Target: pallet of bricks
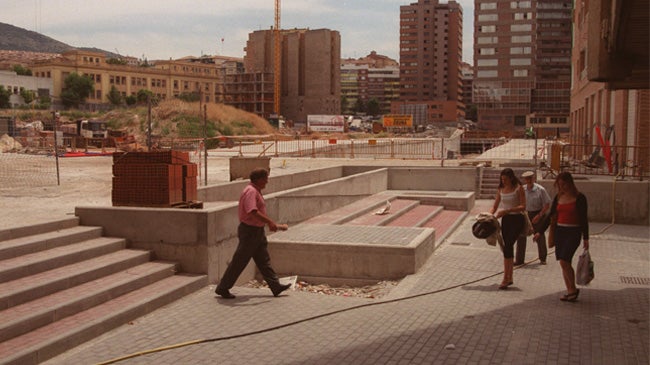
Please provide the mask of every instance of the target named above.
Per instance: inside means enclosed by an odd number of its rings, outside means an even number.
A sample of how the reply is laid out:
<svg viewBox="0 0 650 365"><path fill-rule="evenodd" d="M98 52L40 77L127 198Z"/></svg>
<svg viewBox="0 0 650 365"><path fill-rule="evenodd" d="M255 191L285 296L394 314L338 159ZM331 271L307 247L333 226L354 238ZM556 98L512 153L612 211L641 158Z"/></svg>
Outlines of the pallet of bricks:
<svg viewBox="0 0 650 365"><path fill-rule="evenodd" d="M113 178L112 201L113 206L164 207L200 207L197 201L197 176L198 170L196 164L190 162L188 152L174 151L158 151L156 152L117 152L113 154Z"/></svg>

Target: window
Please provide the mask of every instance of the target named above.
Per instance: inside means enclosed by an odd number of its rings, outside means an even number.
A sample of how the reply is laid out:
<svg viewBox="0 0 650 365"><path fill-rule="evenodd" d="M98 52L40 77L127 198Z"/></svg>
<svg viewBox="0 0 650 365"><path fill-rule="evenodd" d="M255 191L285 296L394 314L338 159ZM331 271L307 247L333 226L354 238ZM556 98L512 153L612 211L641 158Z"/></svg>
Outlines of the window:
<svg viewBox="0 0 650 365"><path fill-rule="evenodd" d="M483 10L493 10L497 9L497 4L494 2L490 2L488 3L481 3L480 5L480 9Z"/></svg>
<svg viewBox="0 0 650 365"><path fill-rule="evenodd" d="M527 35L523 36L512 36L511 39L511 43L531 43L532 41L532 36L530 35Z"/></svg>
<svg viewBox="0 0 650 365"><path fill-rule="evenodd" d="M513 69L513 76L516 77L524 77L528 76L528 70L522 69L524 70L519 69L515 69L514 71Z"/></svg>
<svg viewBox="0 0 650 365"><path fill-rule="evenodd" d="M481 59L477 60L477 66L481 67L482 66L486 67L493 66L498 66L498 60L496 59Z"/></svg>
<svg viewBox="0 0 650 365"><path fill-rule="evenodd" d="M515 24L510 26L510 30L513 32L527 31L531 31L532 29L532 24Z"/></svg>
<svg viewBox="0 0 650 365"><path fill-rule="evenodd" d="M477 73L477 77L481 78L485 78L496 77L498 76L497 70L479 70Z"/></svg>
<svg viewBox="0 0 650 365"><path fill-rule="evenodd" d="M515 13L514 15L514 19L517 20L532 19L532 12L527 12L529 13Z"/></svg>
<svg viewBox="0 0 650 365"><path fill-rule="evenodd" d="M480 32L485 33L489 33L496 32L496 25L485 25L480 27Z"/></svg>
<svg viewBox="0 0 650 365"><path fill-rule="evenodd" d="M479 48L478 50L478 54L483 55L495 55L495 48Z"/></svg>
<svg viewBox="0 0 650 365"><path fill-rule="evenodd" d="M478 21L497 21L498 19L498 14L479 14L478 17Z"/></svg>
<svg viewBox="0 0 650 365"><path fill-rule="evenodd" d="M531 1L511 1L511 9L524 8L530 8L531 6Z"/></svg>
<svg viewBox="0 0 650 365"><path fill-rule="evenodd" d="M479 44L494 44L498 43L498 37L478 37L477 42Z"/></svg>
<svg viewBox="0 0 650 365"><path fill-rule="evenodd" d="M510 65L516 66L520 66L531 65L531 59L527 58L522 58L524 59L519 58L521 59L511 59L510 61Z"/></svg>

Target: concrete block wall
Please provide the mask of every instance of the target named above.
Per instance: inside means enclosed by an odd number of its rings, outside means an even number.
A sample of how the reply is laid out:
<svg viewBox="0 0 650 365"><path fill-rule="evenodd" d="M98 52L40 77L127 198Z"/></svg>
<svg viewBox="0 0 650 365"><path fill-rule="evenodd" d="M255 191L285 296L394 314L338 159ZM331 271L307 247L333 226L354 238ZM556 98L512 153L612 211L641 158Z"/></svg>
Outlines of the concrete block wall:
<svg viewBox="0 0 650 365"><path fill-rule="evenodd" d="M613 177L608 180L601 177L594 178L575 178L576 187L587 197L589 221L610 223L614 217L614 223L638 225L650 225L650 181L615 181ZM554 180L539 180L540 184L546 188L552 199L557 192L554 186Z"/></svg>
<svg viewBox="0 0 650 365"><path fill-rule="evenodd" d="M152 250L158 259L179 261L182 271L193 273L206 273L211 284L217 282L227 266L237 245L237 227L239 223L237 213L237 201L209 209L142 208L130 207L75 207L75 215L79 217L81 225L103 226L105 235L124 238L128 240L130 247ZM330 180L265 195L268 214L279 222L292 224L350 203L366 196L386 190L388 171L380 168L374 171ZM293 180L297 184L307 179L320 179L338 171L327 169L311 177L297 176L284 182ZM240 283L253 279L255 272L252 261L240 278ZM227 191L238 182L225 185ZM239 182L242 188L248 182ZM217 196L222 192L212 192ZM234 196L238 197L241 190Z"/></svg>

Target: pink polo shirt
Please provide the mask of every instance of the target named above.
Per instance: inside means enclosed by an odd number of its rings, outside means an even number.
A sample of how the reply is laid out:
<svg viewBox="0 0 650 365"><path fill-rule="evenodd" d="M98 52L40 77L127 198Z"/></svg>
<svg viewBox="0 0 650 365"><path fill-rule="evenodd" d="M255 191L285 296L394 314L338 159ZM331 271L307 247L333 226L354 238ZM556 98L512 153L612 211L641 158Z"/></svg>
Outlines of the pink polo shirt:
<svg viewBox="0 0 650 365"><path fill-rule="evenodd" d="M261 193L254 184L250 183L243 189L240 197L238 213L240 222L253 226L260 227L264 227L266 223L250 213L256 210L266 215L266 208L265 201Z"/></svg>

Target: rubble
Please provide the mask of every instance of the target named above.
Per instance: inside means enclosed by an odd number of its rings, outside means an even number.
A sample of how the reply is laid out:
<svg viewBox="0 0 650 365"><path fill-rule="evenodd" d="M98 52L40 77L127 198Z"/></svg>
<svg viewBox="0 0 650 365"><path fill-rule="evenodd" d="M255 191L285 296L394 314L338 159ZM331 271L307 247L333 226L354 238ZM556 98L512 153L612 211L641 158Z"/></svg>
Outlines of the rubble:
<svg viewBox="0 0 650 365"><path fill-rule="evenodd" d="M22 149L23 146L13 138L6 134L3 134L0 138L0 153L13 151Z"/></svg>
<svg viewBox="0 0 650 365"><path fill-rule="evenodd" d="M299 291L322 295L332 295L346 297L355 297L375 299L381 298L387 295L399 282L397 281L380 281L375 284L359 287L351 287L347 286L333 287L327 284L311 284L304 281L298 280L292 290ZM267 284L256 280L252 280L244 285L245 287L256 288L268 288Z"/></svg>

